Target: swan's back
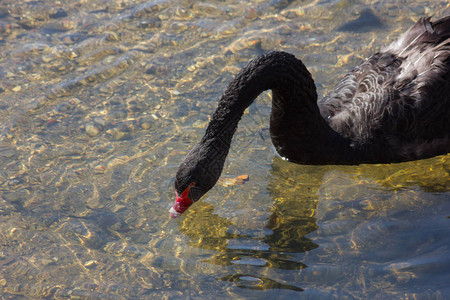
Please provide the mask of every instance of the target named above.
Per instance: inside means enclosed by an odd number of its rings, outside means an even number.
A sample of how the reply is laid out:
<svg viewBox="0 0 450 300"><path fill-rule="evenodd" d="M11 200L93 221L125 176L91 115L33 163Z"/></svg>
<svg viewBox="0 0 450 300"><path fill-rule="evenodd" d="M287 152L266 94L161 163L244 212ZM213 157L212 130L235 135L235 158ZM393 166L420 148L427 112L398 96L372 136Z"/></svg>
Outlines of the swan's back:
<svg viewBox="0 0 450 300"><path fill-rule="evenodd" d="M336 132L350 140L353 147L362 151L369 161L400 161L427 157L450 152L450 17L446 17L431 23L429 18L421 19L397 40L367 59L339 82L334 90L319 103L321 114Z"/></svg>

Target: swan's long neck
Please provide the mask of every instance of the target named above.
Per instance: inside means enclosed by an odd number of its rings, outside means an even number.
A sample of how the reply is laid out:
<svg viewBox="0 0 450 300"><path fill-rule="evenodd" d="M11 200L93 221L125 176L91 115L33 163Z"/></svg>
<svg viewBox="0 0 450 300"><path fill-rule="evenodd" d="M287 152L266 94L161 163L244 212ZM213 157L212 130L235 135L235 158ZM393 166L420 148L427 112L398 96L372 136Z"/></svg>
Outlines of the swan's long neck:
<svg viewBox="0 0 450 300"><path fill-rule="evenodd" d="M245 110L254 100L257 96L265 90L271 89L273 94L272 108L270 126L271 137L274 145L280 155L296 162L313 163L323 163L324 157L320 150L326 151L326 145L330 139L332 134L329 127L321 116L317 103L317 95L313 79L303 63L290 54L279 52L274 52L255 59L241 71L231 83L223 95L201 142L208 150L208 156L214 156L217 163L223 164L229 149L232 138L238 123Z"/></svg>

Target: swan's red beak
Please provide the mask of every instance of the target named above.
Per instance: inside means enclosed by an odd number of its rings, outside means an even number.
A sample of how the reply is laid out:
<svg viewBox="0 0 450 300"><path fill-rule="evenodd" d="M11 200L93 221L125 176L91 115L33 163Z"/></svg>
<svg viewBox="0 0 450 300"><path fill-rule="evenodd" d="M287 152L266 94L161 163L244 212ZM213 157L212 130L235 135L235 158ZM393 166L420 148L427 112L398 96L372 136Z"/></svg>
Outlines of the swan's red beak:
<svg viewBox="0 0 450 300"><path fill-rule="evenodd" d="M173 206L172 207L169 211L172 218L176 218L178 217L191 206L194 202L189 198L189 194L190 186L179 196L177 192L175 192L176 194L176 200Z"/></svg>

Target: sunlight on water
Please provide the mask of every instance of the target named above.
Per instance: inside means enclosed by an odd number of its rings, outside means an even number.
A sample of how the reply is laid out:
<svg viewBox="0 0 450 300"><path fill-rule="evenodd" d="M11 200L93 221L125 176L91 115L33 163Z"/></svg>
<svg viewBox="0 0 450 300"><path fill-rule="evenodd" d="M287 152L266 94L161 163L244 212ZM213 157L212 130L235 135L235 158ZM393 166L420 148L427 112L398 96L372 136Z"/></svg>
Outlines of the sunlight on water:
<svg viewBox="0 0 450 300"><path fill-rule="evenodd" d="M173 178L181 160L202 135L226 83L252 58L270 50L285 50L301 58L313 74L320 94L328 93L344 72L400 35L422 15L440 17L450 13L447 3L436 1L276 1L102 1L48 1L8 0L0 2L0 293L4 298L86 298L201 299L256 298L291 299L301 296L311 299L445 299L450 293L450 229L450 155L399 164L347 166L301 166L284 161L275 154L267 129L270 110L270 92L262 94L244 115L232 145L220 183L176 221L168 219L168 210L174 199ZM370 7L380 19L350 23Z"/></svg>

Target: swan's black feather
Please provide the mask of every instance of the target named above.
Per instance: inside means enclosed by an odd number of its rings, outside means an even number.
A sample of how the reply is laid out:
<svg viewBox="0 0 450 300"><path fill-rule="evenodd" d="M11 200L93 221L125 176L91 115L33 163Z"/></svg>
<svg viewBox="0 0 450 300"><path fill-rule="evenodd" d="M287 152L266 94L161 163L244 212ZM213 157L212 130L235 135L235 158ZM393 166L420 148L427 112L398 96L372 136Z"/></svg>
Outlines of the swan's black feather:
<svg viewBox="0 0 450 300"><path fill-rule="evenodd" d="M374 153L373 160L388 161L396 161L409 160L433 156L450 151L450 42L450 18L446 17L433 23L427 18L421 19L397 40L366 60L341 80L333 91L319 103L323 116L329 120L330 126L340 134L350 139L355 147L368 148L380 148L384 153Z"/></svg>

